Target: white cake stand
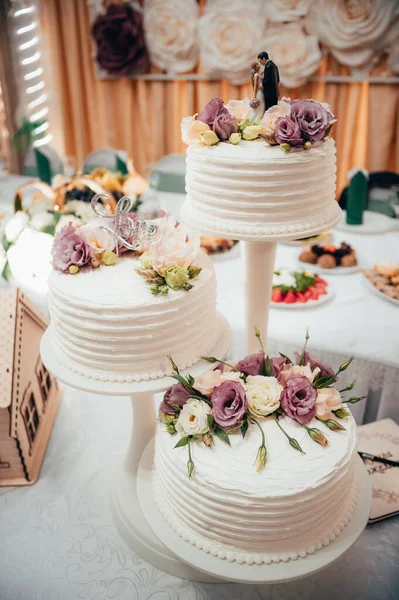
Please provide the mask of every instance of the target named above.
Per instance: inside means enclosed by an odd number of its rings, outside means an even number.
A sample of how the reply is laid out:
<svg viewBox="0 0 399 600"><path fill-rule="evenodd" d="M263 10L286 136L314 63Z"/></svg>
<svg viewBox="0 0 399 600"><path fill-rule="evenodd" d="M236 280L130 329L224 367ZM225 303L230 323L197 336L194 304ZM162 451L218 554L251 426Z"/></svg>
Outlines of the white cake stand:
<svg viewBox="0 0 399 600"><path fill-rule="evenodd" d="M154 404L154 394L165 390L176 382L170 377L136 383L101 382L75 373L60 363L52 349L52 331L50 326L42 337L41 346L41 355L44 365L57 379L74 388L97 394L116 396L130 396L133 410L133 422L132 433L126 457L122 465L117 467L112 490L112 504L114 519L120 534L134 551L145 560L159 569L172 575L185 579L212 582L217 580L201 572L181 561L158 539L146 522L138 501L136 480L138 467L143 451L155 433L156 418ZM222 359L227 355L231 344L231 330L226 320L221 316L222 326L220 338L210 354ZM213 368L212 364L202 361L181 373L190 373L195 377Z"/></svg>
<svg viewBox="0 0 399 600"><path fill-rule="evenodd" d="M177 556L183 561L210 576L225 580L243 583L265 584L285 582L305 577L323 569L339 558L355 543L367 524L371 508L372 492L368 473L361 459L357 456L356 474L358 489L358 501L351 519L349 523L335 540L325 547L306 557L291 561L259 565L254 564L250 565L222 560L204 552L182 539L163 518L156 504L152 489L153 459L153 440L146 448L142 456L137 477L139 502L146 519L156 536Z"/></svg>
<svg viewBox="0 0 399 600"><path fill-rule="evenodd" d="M322 225L316 223L305 231L286 232L273 235L267 232L267 223L259 223L253 233L243 233L243 227L240 223L241 232L228 229L219 228L211 222L207 223L199 222L190 202L187 200L182 207L181 216L182 220L191 230L203 235L208 235L230 239L241 240L245 277L247 353L256 352L259 347L258 342L254 335L254 326L258 326L265 348L267 341L267 332L273 276L277 246L278 242L289 241L318 234L329 230L342 220L342 212L337 203L330 220Z"/></svg>

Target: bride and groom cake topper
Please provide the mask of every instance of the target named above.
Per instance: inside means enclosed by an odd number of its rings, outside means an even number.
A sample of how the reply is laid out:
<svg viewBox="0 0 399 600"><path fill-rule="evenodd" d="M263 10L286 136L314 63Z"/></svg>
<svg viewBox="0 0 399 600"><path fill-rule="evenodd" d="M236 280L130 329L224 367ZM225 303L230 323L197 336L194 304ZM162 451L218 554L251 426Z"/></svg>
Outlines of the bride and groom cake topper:
<svg viewBox="0 0 399 600"><path fill-rule="evenodd" d="M267 51L263 51L258 54L257 59L251 66L251 79L254 93L254 97L250 102L250 106L252 110L248 120L256 122L261 121L266 110L273 106L278 104L279 91L278 86L280 80L277 66L269 57Z"/></svg>

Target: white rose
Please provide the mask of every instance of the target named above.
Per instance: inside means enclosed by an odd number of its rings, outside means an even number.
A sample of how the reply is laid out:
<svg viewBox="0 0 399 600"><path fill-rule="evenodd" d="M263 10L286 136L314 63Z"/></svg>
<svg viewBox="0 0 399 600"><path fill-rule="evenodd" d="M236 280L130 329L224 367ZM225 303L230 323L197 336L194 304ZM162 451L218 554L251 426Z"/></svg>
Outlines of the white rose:
<svg viewBox="0 0 399 600"><path fill-rule="evenodd" d="M182 141L189 146L194 147L199 147L204 146L204 142L202 140L200 136L201 132L206 131L211 129L207 124L195 119L195 116L190 116L183 119L181 123L181 133Z"/></svg>
<svg viewBox="0 0 399 600"><path fill-rule="evenodd" d="M193 387L201 393L207 396L213 393L214 388L218 386L222 383L221 372L220 370L215 370L213 371L209 371L195 378L194 382Z"/></svg>
<svg viewBox="0 0 399 600"><path fill-rule="evenodd" d="M292 88L305 84L309 78L320 66L322 55L317 38L306 33L300 23L293 22L284 25L274 24L268 28L265 35L264 44L273 60L278 66L282 85Z"/></svg>
<svg viewBox="0 0 399 600"><path fill-rule="evenodd" d="M179 226L169 230L165 230L159 242L151 245L152 264L154 269L163 276L168 267L180 266L184 269L188 268L198 255L200 248L200 242L198 236L190 236L189 239L183 227Z"/></svg>
<svg viewBox="0 0 399 600"><path fill-rule="evenodd" d="M260 123L263 127L266 133L270 135L274 133L275 129L276 120L280 117L282 117L290 114L291 110L291 106L290 103L283 100L280 100L277 105L270 107L265 113Z"/></svg>
<svg viewBox="0 0 399 600"><path fill-rule="evenodd" d="M74 215L70 215L66 214L61 216L56 226L55 231L57 233L65 226L69 224L67 223L72 223L73 227L78 227L83 224L82 223L80 219Z"/></svg>
<svg viewBox="0 0 399 600"><path fill-rule="evenodd" d="M224 372L221 374L221 378L222 382L227 381L237 381L241 383L243 383L243 381L241 377L240 378L240 373L236 371L227 371L229 372Z"/></svg>
<svg viewBox="0 0 399 600"><path fill-rule="evenodd" d="M319 373L321 368L317 367L312 371L309 365L302 365L304 366L290 364L285 366L285 368L281 371L280 378L280 382L284 385L289 377L293 375L298 375L307 377L312 384L314 380Z"/></svg>
<svg viewBox="0 0 399 600"><path fill-rule="evenodd" d="M94 254L100 255L107 251L112 252L115 248L115 239L113 235L101 227L103 223L101 218L92 221L81 227L79 231L86 240Z"/></svg>
<svg viewBox="0 0 399 600"><path fill-rule="evenodd" d="M196 0L158 0L147 0L144 4L144 28L146 40L152 63L160 69L169 72L180 73L192 70L198 62L197 26L198 6Z"/></svg>
<svg viewBox="0 0 399 600"><path fill-rule="evenodd" d="M336 410L342 406L342 399L340 394L338 390L334 388L322 388L317 391L317 396L315 408L316 408L316 415L321 418L327 419L333 417L332 410Z"/></svg>
<svg viewBox="0 0 399 600"><path fill-rule="evenodd" d="M249 411L253 414L259 416L266 416L274 412L280 405L280 397L283 387L275 377L266 377L258 375L256 376L248 376L245 385L246 395Z"/></svg>
<svg viewBox="0 0 399 600"><path fill-rule="evenodd" d="M38 211L33 214L31 218L30 225L33 229L38 230L38 231L52 224L54 220L54 214L50 213L46 211L40 212Z"/></svg>
<svg viewBox="0 0 399 600"><path fill-rule="evenodd" d="M22 232L27 226L29 221L29 215L23 211L19 211L7 221L4 231L6 240L10 243L14 243Z"/></svg>
<svg viewBox="0 0 399 600"><path fill-rule="evenodd" d="M384 0L359 0L355 1L329 0L318 0L318 2L312 2L305 23L308 31L319 39L321 43L326 45L338 62L352 67L359 67L366 66L370 68L374 62L378 62L379 54L393 43L398 43L399 23L399 14L397 8L397 2Z"/></svg>
<svg viewBox="0 0 399 600"><path fill-rule="evenodd" d="M187 401L180 413L176 426L176 430L183 435L201 435L206 433L209 429L207 415L211 413L210 407L206 402L199 400L193 399Z"/></svg>
<svg viewBox="0 0 399 600"><path fill-rule="evenodd" d="M230 99L225 106L229 113L236 118L239 123L249 118L249 115L251 111L251 107L249 106L249 102L250 102L249 98L244 98L246 99L240 100Z"/></svg>

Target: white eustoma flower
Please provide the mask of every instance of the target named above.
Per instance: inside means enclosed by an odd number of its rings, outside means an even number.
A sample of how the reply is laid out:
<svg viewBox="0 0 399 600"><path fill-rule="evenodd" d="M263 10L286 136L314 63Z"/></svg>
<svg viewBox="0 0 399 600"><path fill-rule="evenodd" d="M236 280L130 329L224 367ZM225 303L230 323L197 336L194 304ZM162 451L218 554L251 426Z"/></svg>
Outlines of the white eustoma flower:
<svg viewBox="0 0 399 600"><path fill-rule="evenodd" d="M54 215L46 211L36 211L31 217L30 226L34 229L39 231L45 227L52 224L54 219Z"/></svg>
<svg viewBox="0 0 399 600"><path fill-rule="evenodd" d="M28 225L29 221L29 216L26 212L22 211L18 211L6 223L4 231L6 240L10 243L14 243L22 232Z"/></svg>
<svg viewBox="0 0 399 600"><path fill-rule="evenodd" d="M211 413L210 406L205 402L200 400L192 399L187 401L180 413L176 426L176 430L183 435L204 435L209 429L207 416Z"/></svg>
<svg viewBox="0 0 399 600"><path fill-rule="evenodd" d="M264 417L272 413L280 407L280 397L283 387L275 377L266 377L258 375L256 376L248 376L244 387L246 391L246 395L249 411L255 415Z"/></svg>

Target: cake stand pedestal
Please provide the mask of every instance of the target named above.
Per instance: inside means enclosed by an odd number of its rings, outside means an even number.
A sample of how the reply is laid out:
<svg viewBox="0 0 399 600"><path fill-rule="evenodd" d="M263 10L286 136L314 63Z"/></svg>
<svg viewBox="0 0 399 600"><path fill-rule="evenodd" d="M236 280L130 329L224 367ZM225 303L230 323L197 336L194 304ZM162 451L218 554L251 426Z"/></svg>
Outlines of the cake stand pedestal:
<svg viewBox="0 0 399 600"><path fill-rule="evenodd" d="M337 203L333 210L330 218L320 225L316 222L310 224L301 231L289 231L288 226L286 231L272 234L267 223L251 225L246 229L244 224L237 225L237 230L232 230L227 224L225 228L221 225L206 223L192 207L188 199L184 204L181 211L182 221L193 231L199 234L237 240L241 241L244 264L245 279L247 352L250 353L258 351L259 345L254 333L254 327L258 326L266 351L268 321L276 252L278 242L285 242L319 234L330 229L342 220L342 212Z"/></svg>
<svg viewBox="0 0 399 600"><path fill-rule="evenodd" d="M184 579L210 582L219 581L214 577L208 575L183 562L159 540L147 523L140 506L137 494L137 473L142 453L149 443L152 445L156 421L154 394L165 390L175 383L174 379L167 377L154 380L128 383L110 382L101 382L76 373L64 366L55 356L52 346L52 331L50 326L42 337L41 346L41 355L44 365L57 379L74 388L91 393L112 396L130 396L133 410L133 422L131 438L125 460L117 469L114 478L112 490L112 506L115 523L119 532L131 549L146 561L162 571ZM231 332L227 321L221 316L222 325L220 338L210 353L222 359L227 355L231 344ZM212 364L202 361L182 372L182 374L189 373L195 377L213 368Z"/></svg>

